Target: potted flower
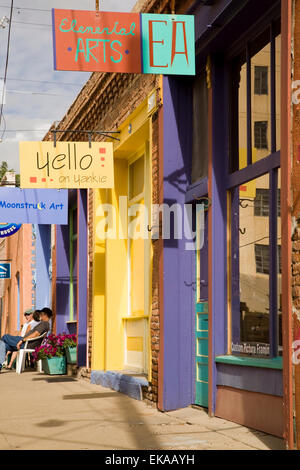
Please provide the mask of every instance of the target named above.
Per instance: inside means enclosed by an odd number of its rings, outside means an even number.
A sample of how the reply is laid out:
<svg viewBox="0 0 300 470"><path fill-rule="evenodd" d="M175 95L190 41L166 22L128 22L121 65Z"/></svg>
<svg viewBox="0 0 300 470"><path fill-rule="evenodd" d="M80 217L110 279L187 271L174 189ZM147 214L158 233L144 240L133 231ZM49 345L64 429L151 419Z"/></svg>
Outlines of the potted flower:
<svg viewBox="0 0 300 470"><path fill-rule="evenodd" d="M64 349L66 353L67 363L72 364L76 364L77 362L77 343L76 336L77 335L73 334L62 333L62 334L57 335L56 340L57 338L57 346L60 347L64 348Z"/></svg>
<svg viewBox="0 0 300 470"><path fill-rule="evenodd" d="M33 353L33 357L35 361L42 360L42 366L45 373L51 375L59 375L66 374L66 359L63 348L55 344L55 340L52 334L46 341L45 343L35 349Z"/></svg>

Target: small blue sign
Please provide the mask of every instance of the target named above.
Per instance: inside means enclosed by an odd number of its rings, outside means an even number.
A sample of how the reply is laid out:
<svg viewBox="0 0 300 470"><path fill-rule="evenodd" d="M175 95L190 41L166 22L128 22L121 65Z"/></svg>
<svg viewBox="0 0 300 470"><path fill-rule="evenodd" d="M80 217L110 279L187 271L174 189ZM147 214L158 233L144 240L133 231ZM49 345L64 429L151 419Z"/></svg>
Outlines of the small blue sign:
<svg viewBox="0 0 300 470"><path fill-rule="evenodd" d="M1 261L0 266L0 279L11 279L11 263L2 263Z"/></svg>
<svg viewBox="0 0 300 470"><path fill-rule="evenodd" d="M15 226L18 224L47 224L68 225L68 190L44 189L30 189L10 188L0 187L0 237L5 235L1 235L1 230L5 227L1 227L1 223L6 224L10 223Z"/></svg>
<svg viewBox="0 0 300 470"><path fill-rule="evenodd" d="M10 223L0 223L0 238L5 238L10 236L14 234L20 229L22 224Z"/></svg>

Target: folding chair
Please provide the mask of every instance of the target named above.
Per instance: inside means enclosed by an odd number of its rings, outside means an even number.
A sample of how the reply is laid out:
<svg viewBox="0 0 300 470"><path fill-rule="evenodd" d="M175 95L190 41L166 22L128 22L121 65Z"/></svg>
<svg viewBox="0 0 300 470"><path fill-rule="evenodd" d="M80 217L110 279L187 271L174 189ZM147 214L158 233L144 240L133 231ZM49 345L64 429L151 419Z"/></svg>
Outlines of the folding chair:
<svg viewBox="0 0 300 470"><path fill-rule="evenodd" d="M30 349L29 345L27 344L33 341L41 340L40 343L42 343L43 338L46 336L47 332L46 332L41 335L41 336L33 338L28 339L25 343L24 348L19 350L17 355L16 362L16 373L21 374L24 370L26 353L31 353L35 351L35 349ZM41 366L40 361L37 362L39 362L38 366L38 370L41 371Z"/></svg>

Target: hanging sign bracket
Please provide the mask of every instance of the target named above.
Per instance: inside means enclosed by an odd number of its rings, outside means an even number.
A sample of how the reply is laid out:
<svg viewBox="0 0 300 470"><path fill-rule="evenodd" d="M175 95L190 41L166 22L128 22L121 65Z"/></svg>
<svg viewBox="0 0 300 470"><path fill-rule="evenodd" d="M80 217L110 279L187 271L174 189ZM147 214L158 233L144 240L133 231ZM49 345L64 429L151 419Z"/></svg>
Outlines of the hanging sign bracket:
<svg viewBox="0 0 300 470"><path fill-rule="evenodd" d="M101 131L81 130L72 130L68 129L64 130L58 130L56 129L51 131L53 134L54 147L56 147L57 137L56 133L68 133L87 134L88 136L89 141L89 145L91 148L91 143L92 135L102 135L117 141L120 141L120 139L110 134L120 134L120 131Z"/></svg>

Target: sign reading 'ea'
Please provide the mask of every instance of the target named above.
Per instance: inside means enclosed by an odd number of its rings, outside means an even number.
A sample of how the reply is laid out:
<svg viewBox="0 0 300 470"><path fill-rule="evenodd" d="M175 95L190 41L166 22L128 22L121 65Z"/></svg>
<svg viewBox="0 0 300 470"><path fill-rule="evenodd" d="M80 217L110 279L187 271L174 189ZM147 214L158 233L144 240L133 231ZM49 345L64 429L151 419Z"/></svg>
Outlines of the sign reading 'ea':
<svg viewBox="0 0 300 470"><path fill-rule="evenodd" d="M53 9L52 14L54 61L55 70L99 72L145 73L162 74L195 75L195 24L193 15L169 15L84 11Z"/></svg>
<svg viewBox="0 0 300 470"><path fill-rule="evenodd" d="M113 156L113 143L93 142L90 146L88 142L72 142L58 141L55 147L54 142L45 141L39 142L19 142L20 160L20 184L21 188L60 188L64 189L73 188L114 188Z"/></svg>
<svg viewBox="0 0 300 470"><path fill-rule="evenodd" d="M13 222L20 224L51 224L68 225L68 190L40 189L26 189L22 190L14 187L3 187L0 191L0 221Z"/></svg>

